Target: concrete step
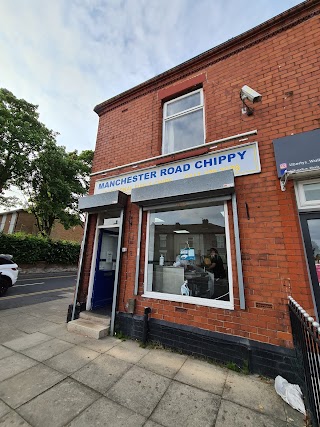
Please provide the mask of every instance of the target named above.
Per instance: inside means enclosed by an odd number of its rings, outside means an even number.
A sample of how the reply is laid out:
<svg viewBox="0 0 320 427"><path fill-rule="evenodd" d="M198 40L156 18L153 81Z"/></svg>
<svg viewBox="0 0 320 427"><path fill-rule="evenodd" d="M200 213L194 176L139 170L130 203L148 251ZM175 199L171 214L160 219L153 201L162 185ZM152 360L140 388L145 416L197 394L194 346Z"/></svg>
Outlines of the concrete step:
<svg viewBox="0 0 320 427"><path fill-rule="evenodd" d="M103 325L108 326L110 325L110 316L92 312L93 311L84 311L80 312L80 318L94 323Z"/></svg>
<svg viewBox="0 0 320 427"><path fill-rule="evenodd" d="M90 320L80 318L73 321L68 322L67 327L68 331L92 338L99 339L104 337L108 335L109 333L110 326L99 323L96 323Z"/></svg>

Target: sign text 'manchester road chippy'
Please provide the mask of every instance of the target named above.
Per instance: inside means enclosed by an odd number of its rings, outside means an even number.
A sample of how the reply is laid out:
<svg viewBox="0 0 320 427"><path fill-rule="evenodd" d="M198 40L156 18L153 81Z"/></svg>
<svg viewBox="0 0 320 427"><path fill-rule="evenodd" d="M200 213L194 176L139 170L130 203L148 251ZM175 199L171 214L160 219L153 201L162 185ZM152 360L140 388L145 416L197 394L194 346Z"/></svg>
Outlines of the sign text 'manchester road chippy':
<svg viewBox="0 0 320 427"><path fill-rule="evenodd" d="M133 188L156 184L208 174L213 174L224 170L233 169L235 176L247 175L261 172L258 148L257 142L253 142L224 150L220 150L215 152L183 161L173 162L166 165L145 169L140 172L124 174L99 180L95 182L95 194L118 190L130 195Z"/></svg>

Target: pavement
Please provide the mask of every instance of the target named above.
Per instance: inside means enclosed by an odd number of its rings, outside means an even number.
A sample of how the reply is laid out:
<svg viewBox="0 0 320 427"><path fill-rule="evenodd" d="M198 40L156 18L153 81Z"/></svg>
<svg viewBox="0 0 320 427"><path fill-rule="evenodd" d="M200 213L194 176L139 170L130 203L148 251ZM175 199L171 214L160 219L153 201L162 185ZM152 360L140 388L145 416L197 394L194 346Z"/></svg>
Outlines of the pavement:
<svg viewBox="0 0 320 427"><path fill-rule="evenodd" d="M66 326L67 307L72 299L72 293L62 292L61 299L29 306L0 311L0 426L39 427L77 426L138 427L203 427L266 427L305 426L304 417L284 402L275 392L273 380L251 375L244 375L198 359L153 347L141 348L138 342L111 337L95 340L68 332Z"/></svg>

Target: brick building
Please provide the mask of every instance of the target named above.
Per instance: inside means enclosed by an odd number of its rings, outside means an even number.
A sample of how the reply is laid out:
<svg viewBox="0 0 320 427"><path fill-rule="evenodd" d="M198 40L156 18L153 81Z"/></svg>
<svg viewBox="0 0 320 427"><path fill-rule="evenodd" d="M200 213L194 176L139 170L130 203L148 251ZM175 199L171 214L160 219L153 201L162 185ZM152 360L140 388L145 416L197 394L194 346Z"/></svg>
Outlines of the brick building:
<svg viewBox="0 0 320 427"><path fill-rule="evenodd" d="M23 209L17 209L11 211L0 213L0 231L6 234L10 234L18 232L23 232L27 234L38 234L39 230L34 215L28 212ZM66 230L62 224L56 221L52 230L51 235L52 240L64 240L78 242L82 241L83 233L83 227L79 226L71 227L70 229Z"/></svg>
<svg viewBox="0 0 320 427"><path fill-rule="evenodd" d="M95 107L99 124L89 196L80 200L79 205L87 214L84 252L79 283L78 301L85 302L88 310L109 306L111 313L111 331L117 328L131 337L141 339L145 307L150 308L149 332L151 339L189 353L242 364L247 360L252 371L272 375L289 372L293 356L287 298L289 294L308 311L318 316L320 308L319 280L317 276L317 256L320 245L320 118L319 97L320 3L309 0L234 38ZM213 246L219 254L207 259ZM259 93L252 96L245 84ZM215 267L223 262L220 272Z"/></svg>

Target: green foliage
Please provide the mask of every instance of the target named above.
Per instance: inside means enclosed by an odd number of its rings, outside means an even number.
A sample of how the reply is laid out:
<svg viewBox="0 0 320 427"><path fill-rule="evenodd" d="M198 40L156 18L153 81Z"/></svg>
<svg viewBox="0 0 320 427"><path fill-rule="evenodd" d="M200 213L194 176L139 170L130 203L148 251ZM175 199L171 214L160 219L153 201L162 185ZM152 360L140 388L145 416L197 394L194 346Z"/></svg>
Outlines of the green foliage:
<svg viewBox="0 0 320 427"><path fill-rule="evenodd" d="M14 261L18 264L33 264L42 261L52 264L77 264L80 251L80 244L66 241L53 241L50 239L42 236L28 235L23 233L5 234L0 233L0 253L12 254Z"/></svg>
<svg viewBox="0 0 320 427"><path fill-rule="evenodd" d="M42 235L49 236L55 221L58 220L67 229L82 224L77 207L78 203L78 197L87 193L89 182L89 176L93 154L92 150L87 150L79 155L76 151L71 153L67 153L64 147L60 147L55 144L48 144L45 148L32 163L33 173L26 179L24 187L29 199L29 211L35 215L38 227Z"/></svg>
<svg viewBox="0 0 320 427"><path fill-rule="evenodd" d="M37 111L38 106L29 103L23 99L16 98L10 91L0 88L0 193L12 183L18 186L23 182L25 175L29 173L31 168L32 159L36 158L45 145L55 140L55 134L39 121L39 115Z"/></svg>
<svg viewBox="0 0 320 427"><path fill-rule="evenodd" d="M241 367L236 364L237 363L231 362L227 362L225 366L229 369L233 371L241 373L247 375L250 373L249 368L249 364L247 360L244 360L243 362L243 366Z"/></svg>

